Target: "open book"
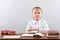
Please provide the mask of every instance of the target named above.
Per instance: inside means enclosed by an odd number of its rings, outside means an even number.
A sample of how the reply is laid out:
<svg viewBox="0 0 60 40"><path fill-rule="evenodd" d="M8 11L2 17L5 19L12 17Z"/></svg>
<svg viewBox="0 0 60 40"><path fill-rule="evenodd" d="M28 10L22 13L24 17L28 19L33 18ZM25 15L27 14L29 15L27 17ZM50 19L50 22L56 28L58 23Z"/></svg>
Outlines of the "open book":
<svg viewBox="0 0 60 40"><path fill-rule="evenodd" d="M38 36L43 37L45 35L41 33L36 33L34 34L22 34L22 36L30 36L34 37Z"/></svg>

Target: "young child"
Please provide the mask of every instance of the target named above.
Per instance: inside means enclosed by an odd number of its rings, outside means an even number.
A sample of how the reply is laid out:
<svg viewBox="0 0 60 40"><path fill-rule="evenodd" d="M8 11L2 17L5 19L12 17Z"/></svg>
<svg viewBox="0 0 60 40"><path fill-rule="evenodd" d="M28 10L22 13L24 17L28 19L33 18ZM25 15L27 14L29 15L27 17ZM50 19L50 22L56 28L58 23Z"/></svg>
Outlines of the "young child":
<svg viewBox="0 0 60 40"><path fill-rule="evenodd" d="M46 34L49 29L47 22L43 19L42 19L41 15L42 17L42 9L39 7L35 7L32 9L32 13L33 19L32 20L28 22L26 29L26 33L33 33L40 32Z"/></svg>

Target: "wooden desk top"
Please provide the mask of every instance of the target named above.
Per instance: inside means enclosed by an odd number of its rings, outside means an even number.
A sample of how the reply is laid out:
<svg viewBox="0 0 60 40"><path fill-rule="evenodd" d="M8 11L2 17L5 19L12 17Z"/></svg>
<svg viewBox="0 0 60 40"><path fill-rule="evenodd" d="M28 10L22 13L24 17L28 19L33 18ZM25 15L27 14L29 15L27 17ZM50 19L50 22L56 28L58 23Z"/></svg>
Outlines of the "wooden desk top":
<svg viewBox="0 0 60 40"><path fill-rule="evenodd" d="M36 37L23 37L21 36L18 40L27 40L25 39L31 40L35 40L39 39L37 40L44 39L60 39L60 33L57 38L52 38L42 37L44 38ZM3 39L1 35L0 37L0 40L16 40L18 39Z"/></svg>

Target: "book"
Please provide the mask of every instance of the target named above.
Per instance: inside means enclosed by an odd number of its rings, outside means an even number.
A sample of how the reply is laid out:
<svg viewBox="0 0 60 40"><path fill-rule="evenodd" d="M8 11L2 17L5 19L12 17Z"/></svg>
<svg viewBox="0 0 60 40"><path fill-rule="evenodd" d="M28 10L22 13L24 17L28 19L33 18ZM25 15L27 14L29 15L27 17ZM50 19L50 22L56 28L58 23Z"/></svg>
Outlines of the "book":
<svg viewBox="0 0 60 40"><path fill-rule="evenodd" d="M58 37L60 35L48 35L48 37Z"/></svg>
<svg viewBox="0 0 60 40"><path fill-rule="evenodd" d="M17 33L15 31L9 30L1 30L1 34L4 35L15 35Z"/></svg>
<svg viewBox="0 0 60 40"><path fill-rule="evenodd" d="M23 34L20 36L33 36L35 34Z"/></svg>
<svg viewBox="0 0 60 40"><path fill-rule="evenodd" d="M59 35L50 35L46 38L51 38L55 39L58 38Z"/></svg>
<svg viewBox="0 0 60 40"><path fill-rule="evenodd" d="M59 35L59 32L55 30L49 30L48 33L48 35Z"/></svg>
<svg viewBox="0 0 60 40"><path fill-rule="evenodd" d="M1 38L20 38L20 35L5 35Z"/></svg>
<svg viewBox="0 0 60 40"><path fill-rule="evenodd" d="M26 36L31 37L43 37L45 35L41 33L36 33L34 34L23 34L20 36L25 36L28 37Z"/></svg>

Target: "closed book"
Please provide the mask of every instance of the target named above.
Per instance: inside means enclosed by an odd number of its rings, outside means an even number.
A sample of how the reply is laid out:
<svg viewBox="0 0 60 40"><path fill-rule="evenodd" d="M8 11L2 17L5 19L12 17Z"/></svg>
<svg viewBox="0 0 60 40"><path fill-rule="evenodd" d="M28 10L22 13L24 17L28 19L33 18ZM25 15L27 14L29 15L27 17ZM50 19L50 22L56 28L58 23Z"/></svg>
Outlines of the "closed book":
<svg viewBox="0 0 60 40"><path fill-rule="evenodd" d="M55 38L53 39L58 38L59 35L48 35L47 39L48 38Z"/></svg>
<svg viewBox="0 0 60 40"><path fill-rule="evenodd" d="M55 30L48 30L48 35L59 35L59 32Z"/></svg>
<svg viewBox="0 0 60 40"><path fill-rule="evenodd" d="M3 35L15 35L17 33L15 31L9 30L2 30L1 33Z"/></svg>

